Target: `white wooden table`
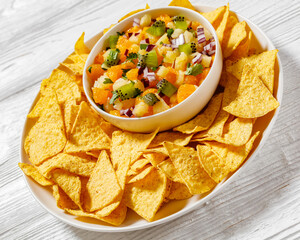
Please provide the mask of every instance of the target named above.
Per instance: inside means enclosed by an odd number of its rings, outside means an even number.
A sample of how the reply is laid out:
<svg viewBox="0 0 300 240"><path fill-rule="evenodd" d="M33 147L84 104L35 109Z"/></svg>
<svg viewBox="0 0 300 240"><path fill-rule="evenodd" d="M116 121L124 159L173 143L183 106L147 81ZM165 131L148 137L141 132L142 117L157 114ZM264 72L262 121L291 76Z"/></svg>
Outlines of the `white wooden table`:
<svg viewBox="0 0 300 240"><path fill-rule="evenodd" d="M252 20L267 34L278 49L284 71L284 91L282 107L277 121L267 142L255 159L232 183L228 185L203 207L167 224L140 231L114 234L89 232L66 225L45 211L34 199L27 188L17 164L20 160L19 154L21 133L28 109L39 90L40 83L72 50L76 40L84 30L87 39L111 23L116 22L119 17L134 9L143 8L146 2L134 0L95 0L91 1L69 0L60 1L16 0L0 0L0 239L163 239L300 239L300 4L299 0L263 1L256 0L248 1L230 1L231 9ZM225 5L227 1L214 0L206 1L195 1L191 3L216 6ZM170 0L148 1L151 7L167 6Z"/></svg>

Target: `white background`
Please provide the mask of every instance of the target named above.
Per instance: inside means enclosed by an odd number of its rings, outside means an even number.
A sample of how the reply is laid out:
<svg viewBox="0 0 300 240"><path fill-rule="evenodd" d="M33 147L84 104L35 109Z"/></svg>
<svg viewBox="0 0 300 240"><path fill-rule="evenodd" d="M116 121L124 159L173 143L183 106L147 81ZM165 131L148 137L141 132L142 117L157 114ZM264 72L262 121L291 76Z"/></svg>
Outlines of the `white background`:
<svg viewBox="0 0 300 240"><path fill-rule="evenodd" d="M278 119L267 142L254 160L245 170L203 207L169 223L148 229L134 232L112 234L88 232L64 224L48 213L34 200L26 186L20 170L16 165L20 160L19 153L21 134L26 115L32 102L39 90L41 80L49 75L53 69L71 53L76 40L85 30L87 39L104 28L115 22L123 15L132 10L145 7L146 1L130 0L101 1L57 0L50 1L26 0L0 0L0 239L144 239L300 239L300 90L300 2L283 0L279 1L266 0L230 1L230 8L253 21L264 31L279 50L284 72L284 91L282 105ZM226 5L226 1L211 0L209 1L190 1L194 4L216 6ZM169 5L169 0L152 1L149 2L151 8Z"/></svg>

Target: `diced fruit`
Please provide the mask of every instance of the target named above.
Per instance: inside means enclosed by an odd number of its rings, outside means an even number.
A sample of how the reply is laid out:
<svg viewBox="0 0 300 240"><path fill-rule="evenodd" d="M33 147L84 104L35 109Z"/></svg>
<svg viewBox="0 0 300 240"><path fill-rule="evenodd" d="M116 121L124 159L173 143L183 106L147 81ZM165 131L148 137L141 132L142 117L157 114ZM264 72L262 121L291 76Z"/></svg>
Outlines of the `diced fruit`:
<svg viewBox="0 0 300 240"><path fill-rule="evenodd" d="M176 28L183 29L181 30L186 30L188 26L187 22L186 21L184 16L176 16L173 21L174 21Z"/></svg>
<svg viewBox="0 0 300 240"><path fill-rule="evenodd" d="M201 63L205 68L210 67L211 62L212 58L211 57L206 55L202 55L202 59Z"/></svg>
<svg viewBox="0 0 300 240"><path fill-rule="evenodd" d="M165 33L166 29L165 22L164 22L160 20L152 24L152 25L148 30L147 28L147 33L148 33L155 36L161 36Z"/></svg>
<svg viewBox="0 0 300 240"><path fill-rule="evenodd" d="M177 77L176 82L174 85L178 87L179 86L184 83L184 80L185 76L184 71L179 70L178 73Z"/></svg>
<svg viewBox="0 0 300 240"><path fill-rule="evenodd" d="M169 69L163 66L161 66L158 70L156 74L158 76L162 78L163 78L168 74L169 70Z"/></svg>
<svg viewBox="0 0 300 240"><path fill-rule="evenodd" d="M146 14L141 18L140 22L140 26L143 27L149 26L151 23L151 16L149 14Z"/></svg>
<svg viewBox="0 0 300 240"><path fill-rule="evenodd" d="M137 88L135 88L134 83L135 82L131 82L127 84L122 86L117 89L116 90L117 93L121 101L127 100L131 98L134 98L140 94L142 92Z"/></svg>
<svg viewBox="0 0 300 240"><path fill-rule="evenodd" d="M185 73L186 75L190 75L197 76L197 75L202 73L203 67L201 64L197 63L192 66L188 67Z"/></svg>
<svg viewBox="0 0 300 240"><path fill-rule="evenodd" d="M105 83L107 78L108 79L109 79L106 75L105 73L104 75L103 75L97 79L97 82L96 80L93 87L96 88L98 88L112 90L112 85L114 84L110 83Z"/></svg>
<svg viewBox="0 0 300 240"><path fill-rule="evenodd" d="M167 44L171 44L170 43L169 39L166 32L162 37L159 38L156 44L157 46L161 45L161 43Z"/></svg>
<svg viewBox="0 0 300 240"><path fill-rule="evenodd" d="M191 34L191 32L186 30L184 33L184 35L185 43L189 43L193 41L194 40L194 36L192 32Z"/></svg>
<svg viewBox="0 0 300 240"><path fill-rule="evenodd" d="M158 90L154 88L149 88L143 92L142 95L143 96L144 96L149 93L157 93Z"/></svg>
<svg viewBox="0 0 300 240"><path fill-rule="evenodd" d="M117 116L121 116L120 113L120 111L116 110L111 110L109 113L112 115Z"/></svg>
<svg viewBox="0 0 300 240"><path fill-rule="evenodd" d="M142 97L143 101L150 106L152 106L158 102L159 100L154 93L150 93L146 94L146 95Z"/></svg>
<svg viewBox="0 0 300 240"><path fill-rule="evenodd" d="M171 97L177 90L177 88L171 83L164 79L162 79L157 85L158 91L163 93L165 95L169 97Z"/></svg>
<svg viewBox="0 0 300 240"><path fill-rule="evenodd" d="M199 22L193 21L192 20L191 27L195 32L197 29L197 27L201 24Z"/></svg>
<svg viewBox="0 0 300 240"><path fill-rule="evenodd" d="M158 94L156 94L156 96L159 100L159 102L157 102L157 103L153 105L153 114L156 114L164 111L169 109L170 108L163 99L158 96Z"/></svg>
<svg viewBox="0 0 300 240"><path fill-rule="evenodd" d="M176 27L174 23L175 22L170 22L165 25L170 29L175 29Z"/></svg>
<svg viewBox="0 0 300 240"><path fill-rule="evenodd" d="M176 83L177 77L177 71L174 69L170 67L169 69L168 67L169 70L165 77L166 80L174 85Z"/></svg>
<svg viewBox="0 0 300 240"><path fill-rule="evenodd" d="M183 52L181 52L180 56L177 57L175 61L175 68L176 70L180 70L184 71L186 69L187 61L188 60L187 55Z"/></svg>
<svg viewBox="0 0 300 240"><path fill-rule="evenodd" d="M168 51L172 51L172 48L171 47L167 47L162 45L158 45L156 48L157 52L162 56L166 54Z"/></svg>
<svg viewBox="0 0 300 240"><path fill-rule="evenodd" d="M100 64L93 64L87 68L87 76L93 81L97 80L102 74L104 74L105 71L102 68Z"/></svg>
<svg viewBox="0 0 300 240"><path fill-rule="evenodd" d="M184 84L182 85L178 88L177 97L178 104L179 103L183 101L188 97L195 91L197 87L195 85L189 84Z"/></svg>
<svg viewBox="0 0 300 240"><path fill-rule="evenodd" d="M99 88L92 88L94 101L99 104L101 104L101 105L106 103L108 99L109 96L110 98L112 94L111 91Z"/></svg>
<svg viewBox="0 0 300 240"><path fill-rule="evenodd" d="M210 68L205 68L202 73L196 76L198 80L198 84L200 85L206 77L208 74L210 70Z"/></svg>
<svg viewBox="0 0 300 240"><path fill-rule="evenodd" d="M170 102L171 104L175 104L178 103L177 100L177 94L173 94L170 98Z"/></svg>
<svg viewBox="0 0 300 240"><path fill-rule="evenodd" d="M187 84L198 85L198 82L197 77L190 75L186 75L188 76L185 76L184 82Z"/></svg>
<svg viewBox="0 0 300 240"><path fill-rule="evenodd" d="M117 64L118 64L120 57L119 53L121 52L117 49L111 49L108 55L105 59L105 63L109 66L113 66Z"/></svg>
<svg viewBox="0 0 300 240"><path fill-rule="evenodd" d="M136 80L138 77L138 73L139 69L137 68L135 68L130 70L126 73L126 77L130 80Z"/></svg>
<svg viewBox="0 0 300 240"><path fill-rule="evenodd" d="M109 36L109 46L111 49L115 49L118 41L119 36L117 35L113 35Z"/></svg>
<svg viewBox="0 0 300 240"><path fill-rule="evenodd" d="M187 55L189 55L196 52L196 44L194 43L187 43L180 45L178 49L181 52L183 52Z"/></svg>
<svg viewBox="0 0 300 240"><path fill-rule="evenodd" d="M172 21L172 19L169 15L165 14L161 15L160 16L156 18L156 21L162 20L161 21L165 22L165 24L167 24Z"/></svg>
<svg viewBox="0 0 300 240"><path fill-rule="evenodd" d="M121 78L120 78L114 82L113 86L113 90L115 91L119 88L129 83L129 81L125 79Z"/></svg>
<svg viewBox="0 0 300 240"><path fill-rule="evenodd" d="M158 65L158 61L157 54L155 50L153 50L149 52L145 55L145 64L149 67L157 67Z"/></svg>
<svg viewBox="0 0 300 240"><path fill-rule="evenodd" d="M133 111L134 116L138 117L142 117L143 116L148 112L149 106L149 105L142 101L138 103L135 107Z"/></svg>
<svg viewBox="0 0 300 240"><path fill-rule="evenodd" d="M129 52L136 53L138 52L140 48L139 45L135 44L132 44L130 48L129 47Z"/></svg>
<svg viewBox="0 0 300 240"><path fill-rule="evenodd" d="M152 44L156 44L156 43L159 38L159 36L155 36L146 32L145 34L145 38L148 38L149 39L149 43Z"/></svg>
<svg viewBox="0 0 300 240"><path fill-rule="evenodd" d="M94 63L97 64L102 64L104 62L104 58L102 53L99 53L95 58Z"/></svg>
<svg viewBox="0 0 300 240"><path fill-rule="evenodd" d="M128 109L134 106L135 104L135 99L133 98L130 99L122 101L122 109Z"/></svg>
<svg viewBox="0 0 300 240"><path fill-rule="evenodd" d="M135 44L140 42L141 38L141 34L137 35L137 36L134 34L132 34L132 35L129 39L130 42L135 43ZM141 32L140 30L139 34Z"/></svg>
<svg viewBox="0 0 300 240"><path fill-rule="evenodd" d="M184 30L177 28L176 28L171 36L171 37L175 39L176 38L178 38L180 34L184 33Z"/></svg>
<svg viewBox="0 0 300 240"><path fill-rule="evenodd" d="M139 80L135 80L133 81L134 83L134 87L139 89L143 92L145 88L143 83Z"/></svg>
<svg viewBox="0 0 300 240"><path fill-rule="evenodd" d="M123 107L123 105L122 101L121 101L118 99L116 99L113 104L113 108L120 111Z"/></svg>
<svg viewBox="0 0 300 240"><path fill-rule="evenodd" d="M122 66L120 65L116 65L118 66L113 66L108 69L106 73L106 74L108 77L109 78L114 82L118 79L122 77L123 72L122 70Z"/></svg>
<svg viewBox="0 0 300 240"><path fill-rule="evenodd" d="M167 51L163 61L167 63L169 63L173 64L173 63L176 58L177 57L179 56L179 52L176 48L174 51Z"/></svg>

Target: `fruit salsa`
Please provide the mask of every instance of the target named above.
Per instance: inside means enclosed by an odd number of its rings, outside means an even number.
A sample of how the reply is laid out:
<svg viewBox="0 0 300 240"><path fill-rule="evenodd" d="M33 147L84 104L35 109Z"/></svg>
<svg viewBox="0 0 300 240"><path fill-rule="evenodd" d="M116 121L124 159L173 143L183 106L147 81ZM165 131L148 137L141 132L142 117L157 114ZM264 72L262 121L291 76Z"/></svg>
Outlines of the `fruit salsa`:
<svg viewBox="0 0 300 240"><path fill-rule="evenodd" d="M216 46L214 38L210 32L198 22L188 20L185 16L170 16L165 14L153 19L149 14L145 14L142 18L134 18L132 27L123 32L119 32L115 35L109 35L107 42L107 48L99 53L95 58L94 63L87 68L87 75L94 84L92 88L93 98L95 102L100 108L109 113L117 116L126 117L143 117L153 115L164 111L178 104L183 101L193 93L206 77L210 70L214 59Z"/></svg>

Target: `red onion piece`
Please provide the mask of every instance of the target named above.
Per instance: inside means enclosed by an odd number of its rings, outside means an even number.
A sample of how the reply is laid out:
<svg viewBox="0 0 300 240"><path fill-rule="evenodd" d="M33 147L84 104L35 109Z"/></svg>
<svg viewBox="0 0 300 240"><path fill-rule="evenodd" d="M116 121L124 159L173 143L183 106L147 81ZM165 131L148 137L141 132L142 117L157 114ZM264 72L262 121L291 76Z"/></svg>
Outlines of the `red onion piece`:
<svg viewBox="0 0 300 240"><path fill-rule="evenodd" d="M143 73L144 69L145 68L138 67L139 71L138 69L138 75L141 75Z"/></svg>
<svg viewBox="0 0 300 240"><path fill-rule="evenodd" d="M133 35L137 36L141 33L138 32Z"/></svg>
<svg viewBox="0 0 300 240"><path fill-rule="evenodd" d="M146 38L145 40L148 45L150 43L149 38Z"/></svg>
<svg viewBox="0 0 300 240"><path fill-rule="evenodd" d="M146 78L148 74L148 67L145 67L143 71L144 77Z"/></svg>
<svg viewBox="0 0 300 240"><path fill-rule="evenodd" d="M172 47L172 45L171 44L167 44L163 43L162 45L166 47Z"/></svg>
<svg viewBox="0 0 300 240"><path fill-rule="evenodd" d="M201 53L197 53L197 55L193 58L192 62L193 64L198 63L200 63L202 59L202 54Z"/></svg>
<svg viewBox="0 0 300 240"><path fill-rule="evenodd" d="M133 26L139 26L140 24L140 20L138 18L134 18L133 22Z"/></svg>
<svg viewBox="0 0 300 240"><path fill-rule="evenodd" d="M149 85L149 80L144 78L142 80L141 78L141 82L145 85L144 86L146 89Z"/></svg>
<svg viewBox="0 0 300 240"><path fill-rule="evenodd" d="M126 115L127 117L131 117L133 115L132 110L128 108L128 109L123 110L123 109L120 110L120 114L122 115Z"/></svg>
<svg viewBox="0 0 300 240"><path fill-rule="evenodd" d="M174 49L178 48L178 45L174 44L171 45L172 49Z"/></svg>
<svg viewBox="0 0 300 240"><path fill-rule="evenodd" d="M197 36L198 42L199 44L205 42L206 40L204 32L204 28L197 28Z"/></svg>
<svg viewBox="0 0 300 240"><path fill-rule="evenodd" d="M149 81L150 82L154 81L156 79L155 74L154 72L148 72L147 77L147 78Z"/></svg>
<svg viewBox="0 0 300 240"><path fill-rule="evenodd" d="M127 56L129 51L127 48L124 53L125 56Z"/></svg>
<svg viewBox="0 0 300 240"><path fill-rule="evenodd" d="M134 33L128 33L128 37L130 38L133 34Z"/></svg>
<svg viewBox="0 0 300 240"><path fill-rule="evenodd" d="M211 55L215 53L216 45L214 41L212 42L211 42L208 44L204 46L204 50L206 53L206 54L210 56Z"/></svg>
<svg viewBox="0 0 300 240"><path fill-rule="evenodd" d="M172 39L171 41L172 45L178 45L176 43L176 39Z"/></svg>
<svg viewBox="0 0 300 240"><path fill-rule="evenodd" d="M149 44L146 49L147 52L149 52L157 45Z"/></svg>

